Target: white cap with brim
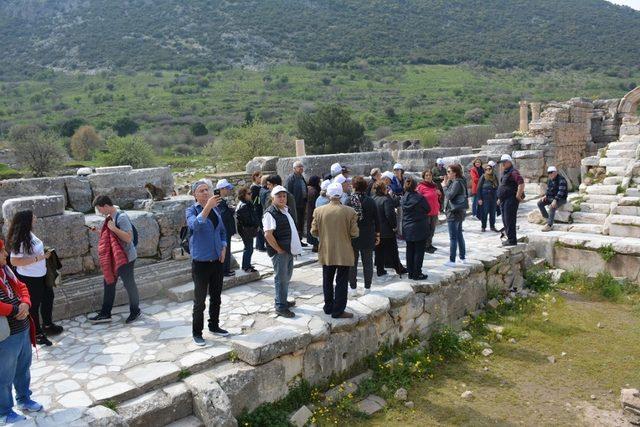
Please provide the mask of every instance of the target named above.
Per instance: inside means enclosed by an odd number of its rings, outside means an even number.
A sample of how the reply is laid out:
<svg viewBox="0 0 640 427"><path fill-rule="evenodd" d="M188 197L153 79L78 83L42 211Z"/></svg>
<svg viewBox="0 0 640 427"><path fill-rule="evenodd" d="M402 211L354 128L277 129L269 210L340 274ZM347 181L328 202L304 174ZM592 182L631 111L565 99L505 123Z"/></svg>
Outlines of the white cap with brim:
<svg viewBox="0 0 640 427"><path fill-rule="evenodd" d="M331 181L329 180L324 180L321 184L320 189L321 187L321 191L326 191L328 187L331 183Z"/></svg>
<svg viewBox="0 0 640 427"><path fill-rule="evenodd" d="M393 180L393 179L395 176L392 172L388 171L386 171L382 173L382 177L385 178L389 178L387 179Z"/></svg>
<svg viewBox="0 0 640 427"><path fill-rule="evenodd" d="M287 192L286 188L282 186L278 185L273 188L270 194L271 194L271 197L274 197L279 193L283 192Z"/></svg>
<svg viewBox="0 0 640 427"><path fill-rule="evenodd" d="M397 163L393 166L393 170L404 170L404 168L402 164L398 163Z"/></svg>
<svg viewBox="0 0 640 427"><path fill-rule="evenodd" d="M513 162L513 160L511 156L507 154L503 154L500 159L499 163L506 162L504 161Z"/></svg>
<svg viewBox="0 0 640 427"><path fill-rule="evenodd" d="M347 182L347 178L345 177L341 174L339 174L333 179L333 183L342 184L345 182Z"/></svg>
<svg viewBox="0 0 640 427"><path fill-rule="evenodd" d="M330 184L327 189L327 195L331 198L338 198L342 197L343 193L343 190L341 184L335 182L331 184Z"/></svg>
<svg viewBox="0 0 640 427"><path fill-rule="evenodd" d="M439 165L444 165L445 163L443 159L442 158L438 158L436 161L436 164Z"/></svg>
<svg viewBox="0 0 640 427"><path fill-rule="evenodd" d="M547 173L557 172L557 168L554 166L549 166L547 170Z"/></svg>
<svg viewBox="0 0 640 427"><path fill-rule="evenodd" d="M220 179L216 184L216 189L225 189L223 188L232 189L233 187L233 185L228 182L227 179Z"/></svg>
<svg viewBox="0 0 640 427"><path fill-rule="evenodd" d="M340 164L338 163L335 163L330 166L331 175L334 176L341 174L342 170L342 168Z"/></svg>
<svg viewBox="0 0 640 427"><path fill-rule="evenodd" d="M488 164L488 166L491 166L492 168L496 166L496 163L493 161L489 161Z"/></svg>

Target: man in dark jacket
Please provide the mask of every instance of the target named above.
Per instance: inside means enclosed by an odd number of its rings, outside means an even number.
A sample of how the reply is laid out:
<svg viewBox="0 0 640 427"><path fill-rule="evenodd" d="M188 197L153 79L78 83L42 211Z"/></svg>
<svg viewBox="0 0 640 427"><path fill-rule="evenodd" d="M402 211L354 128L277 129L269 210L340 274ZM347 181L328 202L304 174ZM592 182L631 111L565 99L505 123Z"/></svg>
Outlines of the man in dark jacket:
<svg viewBox="0 0 640 427"><path fill-rule="evenodd" d="M223 271L225 277L230 277L235 276L235 272L231 270L231 238L236 232L236 227L234 211L231 207L229 207L225 198L229 196L233 186L226 179L222 179L217 182L215 189L221 198L217 207L222 218L226 233L226 255L224 261Z"/></svg>
<svg viewBox="0 0 640 427"><path fill-rule="evenodd" d="M502 210L502 217L507 240L503 242L503 246L513 246L517 245L516 228L517 213L519 205L524 199L524 181L518 170L514 168L512 159L509 154L502 155L499 163L502 163L503 172L498 189L498 203Z"/></svg>
<svg viewBox="0 0 640 427"><path fill-rule="evenodd" d="M305 211L307 200L307 183L303 175L304 167L301 161L295 161L293 165L293 173L288 176L285 182L285 187L290 194L292 194L295 200L296 218L296 225L299 237L304 235L304 229ZM302 243L302 246L307 246L307 243Z"/></svg>
<svg viewBox="0 0 640 427"><path fill-rule="evenodd" d="M552 229L556 212L560 207L566 203L568 194L568 190L567 181L558 172L556 166L550 166L547 170L548 178L546 194L538 202L538 207L543 217L547 219L547 223L542 230L544 232L551 231ZM550 206L549 212L547 212L546 206Z"/></svg>

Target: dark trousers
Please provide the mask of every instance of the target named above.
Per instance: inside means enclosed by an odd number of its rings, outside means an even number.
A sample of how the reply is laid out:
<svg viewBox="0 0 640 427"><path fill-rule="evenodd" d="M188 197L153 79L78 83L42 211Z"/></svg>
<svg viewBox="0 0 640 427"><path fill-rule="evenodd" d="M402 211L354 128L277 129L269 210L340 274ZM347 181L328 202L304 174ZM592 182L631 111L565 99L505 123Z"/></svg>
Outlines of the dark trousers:
<svg viewBox="0 0 640 427"><path fill-rule="evenodd" d="M366 289L369 289L371 286L373 274L373 249L353 249L355 259L354 266L350 267L349 272L349 284L352 289L356 289L357 275L357 270L358 262L361 255L362 260L364 280L364 285Z"/></svg>
<svg viewBox="0 0 640 427"><path fill-rule="evenodd" d="M42 334L42 329L40 319L40 313L42 313L42 317L45 322L45 324L51 324L51 312L53 304L53 291L45 285L45 276L37 277L23 276L19 274L17 276L19 280L26 284L29 293L31 302L31 306L29 310L30 315L34 322L37 334ZM48 296L50 300L45 303L45 299ZM46 295L46 290L50 290L50 294Z"/></svg>
<svg viewBox="0 0 640 427"><path fill-rule="evenodd" d="M227 240L226 253L223 268L224 275L231 272L231 236L227 235Z"/></svg>
<svg viewBox="0 0 640 427"><path fill-rule="evenodd" d="M305 215L306 205L301 205L303 206L297 206L296 209L296 214L297 216L296 227L300 239L301 241L304 235L304 226L306 218Z"/></svg>
<svg viewBox="0 0 640 427"><path fill-rule="evenodd" d="M219 318L221 299L221 295L223 284L223 264L218 260L209 262L192 261L192 277L194 284L194 290L193 321L192 330L193 336L202 336L204 321L204 312L207 293L209 294L209 318L208 325L210 329L214 328L219 326Z"/></svg>
<svg viewBox="0 0 640 427"><path fill-rule="evenodd" d="M425 246L426 240L421 240L419 241L406 241L406 260L408 272L410 278L416 277L422 273L422 269L425 251Z"/></svg>
<svg viewBox="0 0 640 427"><path fill-rule="evenodd" d="M396 237L393 237L381 237L379 245L375 249L375 262L377 274L384 274L386 266L393 268L398 274L404 269L400 261Z"/></svg>
<svg viewBox="0 0 640 427"><path fill-rule="evenodd" d="M255 249L262 251L266 250L265 243L264 231L260 228L258 231L255 242Z"/></svg>
<svg viewBox="0 0 640 427"><path fill-rule="evenodd" d="M538 207L542 215L547 221L547 225L552 226L554 223L555 216L557 211L560 207L566 203L566 200L560 200L556 201L557 205L556 208L550 207L548 212L545 206L549 206L552 204L553 200L542 201L544 199L540 199L537 204Z"/></svg>
<svg viewBox="0 0 640 427"><path fill-rule="evenodd" d="M514 197L512 197L501 201L502 214L502 218L508 242L513 244L517 244L516 228L517 212L519 205L519 201Z"/></svg>
<svg viewBox="0 0 640 427"><path fill-rule="evenodd" d="M100 313L106 316L110 316L114 304L116 291L117 277L121 278L128 295L131 314L139 312L139 296L137 287L134 276L134 260L119 268L117 272L116 283L108 284L103 281L104 287L103 305Z"/></svg>
<svg viewBox="0 0 640 427"><path fill-rule="evenodd" d="M489 221L490 228L495 228L496 210L496 204L497 200L495 190L483 189L482 192L482 196L483 204L478 207L478 212L480 216L482 229L485 229L487 225L487 217Z"/></svg>
<svg viewBox="0 0 640 427"><path fill-rule="evenodd" d="M242 237L244 247L242 259L242 269L245 270L251 268L251 259L253 252L253 238L247 237Z"/></svg>
<svg viewBox="0 0 640 427"><path fill-rule="evenodd" d="M432 247L432 242L438 222L438 217L439 216L436 215L432 216L427 216L427 232L425 242L425 249Z"/></svg>
<svg viewBox="0 0 640 427"><path fill-rule="evenodd" d="M331 314L333 317L338 316L344 312L347 302L347 289L350 266L323 266L323 283L324 305L323 309L326 314ZM334 280L335 276L335 293L333 284Z"/></svg>

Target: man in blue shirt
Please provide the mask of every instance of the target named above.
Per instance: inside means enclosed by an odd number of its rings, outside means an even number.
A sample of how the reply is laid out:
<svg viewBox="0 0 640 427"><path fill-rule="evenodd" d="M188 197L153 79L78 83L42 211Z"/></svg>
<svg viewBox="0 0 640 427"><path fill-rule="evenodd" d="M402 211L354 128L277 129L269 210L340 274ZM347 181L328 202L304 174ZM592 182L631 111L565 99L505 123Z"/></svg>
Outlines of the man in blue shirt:
<svg viewBox="0 0 640 427"><path fill-rule="evenodd" d="M225 260L227 243L227 237L222 218L217 209L221 196L212 195L208 183L202 179L192 184L192 192L196 202L186 210L186 221L191 233L189 241L190 251L192 258L192 273L194 288L193 326L192 330L194 343L200 346L205 346L205 341L202 336L204 317L205 300L208 292L210 296L208 329L214 334L224 336L229 333L219 327L219 318L223 280L223 265Z"/></svg>

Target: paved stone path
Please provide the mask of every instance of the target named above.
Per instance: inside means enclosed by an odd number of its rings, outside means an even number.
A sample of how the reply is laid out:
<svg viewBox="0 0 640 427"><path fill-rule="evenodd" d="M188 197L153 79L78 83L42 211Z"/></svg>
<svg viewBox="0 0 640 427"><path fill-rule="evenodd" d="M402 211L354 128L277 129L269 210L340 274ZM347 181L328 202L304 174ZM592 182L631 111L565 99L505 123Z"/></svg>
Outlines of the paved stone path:
<svg viewBox="0 0 640 427"><path fill-rule="evenodd" d="M157 298L141 302L142 319L130 325L125 325L124 320L128 313L128 306L115 307L112 323L97 325L88 324L84 315L60 322L65 329L62 335L52 338L53 347L39 347L32 366L32 381L33 397L44 405L50 411L57 408L84 407L113 400L122 401L152 389L160 382L167 383L186 373L202 370L228 358L231 350L228 338L215 337L205 329L206 348L194 346L191 337L191 301L175 302L168 298ZM255 331L290 321L276 316L274 312L273 277L267 277L261 280L222 291L221 326L235 334ZM295 269L289 293L299 306L322 306L321 267L313 261L316 257L309 249L295 262L299 267ZM470 218L464 225L468 259L480 259L499 251L500 241L498 235L492 232L480 233L480 222ZM433 255L426 254L423 271L433 277L447 269L443 264L448 258L448 237L446 225L440 225L433 242L440 249ZM271 264L267 254L255 251L253 259L254 264L263 275L271 272ZM400 279L389 270L389 277L382 282L374 276L374 284L388 284ZM522 209L520 226L530 228L524 217L531 207ZM234 242L233 250L241 249L241 243ZM403 261L405 250L401 241L400 251ZM359 292L363 284L360 268Z"/></svg>

